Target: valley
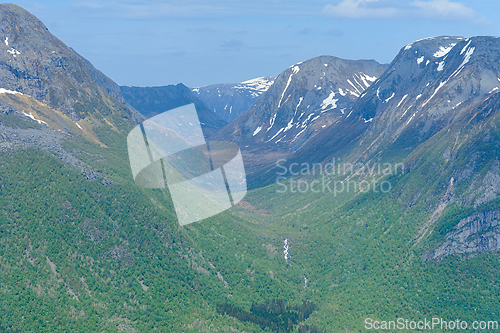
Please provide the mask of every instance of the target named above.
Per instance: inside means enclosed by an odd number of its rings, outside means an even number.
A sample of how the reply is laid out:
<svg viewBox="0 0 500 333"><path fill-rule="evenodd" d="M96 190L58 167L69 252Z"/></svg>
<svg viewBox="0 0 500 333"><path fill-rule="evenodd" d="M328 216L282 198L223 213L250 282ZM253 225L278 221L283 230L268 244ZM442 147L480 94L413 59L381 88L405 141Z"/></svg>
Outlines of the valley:
<svg viewBox="0 0 500 333"><path fill-rule="evenodd" d="M257 78L239 83L190 88L182 84L157 87L119 86L49 32L40 20L16 5L1 4L0 33L0 131L0 332L366 332L366 318L381 321L441 319L448 321L498 321L500 222L500 69L498 59L500 40L494 37L434 37L403 45L391 64L380 64L373 60L347 60L324 55L290 66L275 78ZM237 206L197 223L180 227L168 188L149 189L137 186L131 174L126 136L136 126L154 115L192 102L195 106L205 139L235 142L241 149L250 191Z"/></svg>

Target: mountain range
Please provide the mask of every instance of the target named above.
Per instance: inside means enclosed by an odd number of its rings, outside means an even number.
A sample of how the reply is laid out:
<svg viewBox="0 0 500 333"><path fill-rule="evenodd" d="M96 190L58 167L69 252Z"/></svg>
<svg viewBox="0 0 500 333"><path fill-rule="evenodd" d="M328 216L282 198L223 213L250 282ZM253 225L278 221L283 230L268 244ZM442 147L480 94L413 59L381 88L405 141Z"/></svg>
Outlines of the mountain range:
<svg viewBox="0 0 500 333"><path fill-rule="evenodd" d="M206 106L206 104L194 95L188 87L181 83L176 85L172 85L155 87L132 87L122 86L120 87L124 100L146 117L149 118L166 111L185 105L193 103L194 104L206 138L215 133L227 124L227 123Z"/></svg>
<svg viewBox="0 0 500 333"><path fill-rule="evenodd" d="M1 4L0 11L0 229L0 332L337 332L367 332L366 322L406 320L410 322L438 317L449 323L461 320L471 327L475 320L494 325L498 310L498 262L500 231L500 121L498 113L500 106L500 39L493 37L432 37L405 45L388 66L372 60L347 60L325 55L292 65L275 78L256 79L233 85L218 85L191 89L183 85L155 87L120 87L48 31L41 21L17 5ZM180 227L168 189L148 189L135 186L127 155L127 133L144 120L172 108L194 102L206 139L236 142L241 149L251 190L237 206L203 221Z"/></svg>

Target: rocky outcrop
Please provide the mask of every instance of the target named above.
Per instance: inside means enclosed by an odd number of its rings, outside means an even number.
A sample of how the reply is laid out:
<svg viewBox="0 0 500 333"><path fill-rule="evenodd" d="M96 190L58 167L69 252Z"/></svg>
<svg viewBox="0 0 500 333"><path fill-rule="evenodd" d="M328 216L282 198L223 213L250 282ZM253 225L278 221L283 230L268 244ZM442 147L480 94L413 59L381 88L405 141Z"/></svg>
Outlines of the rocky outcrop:
<svg viewBox="0 0 500 333"><path fill-rule="evenodd" d="M483 252L491 252L500 249L500 210L493 210L474 214L462 220L453 228L454 230L448 233L445 237L445 242L440 245L437 249L423 256L424 260L441 259L453 254L467 254L471 255Z"/></svg>
<svg viewBox="0 0 500 333"><path fill-rule="evenodd" d="M117 85L94 67L87 61L49 32L47 27L43 23L30 13L15 4L0 4L0 11L0 64L0 88L8 89L28 95L53 108L61 111L75 120L82 119L94 110L104 110L109 107L109 98L114 99L116 104L124 100ZM129 109L124 116L135 118L134 110Z"/></svg>

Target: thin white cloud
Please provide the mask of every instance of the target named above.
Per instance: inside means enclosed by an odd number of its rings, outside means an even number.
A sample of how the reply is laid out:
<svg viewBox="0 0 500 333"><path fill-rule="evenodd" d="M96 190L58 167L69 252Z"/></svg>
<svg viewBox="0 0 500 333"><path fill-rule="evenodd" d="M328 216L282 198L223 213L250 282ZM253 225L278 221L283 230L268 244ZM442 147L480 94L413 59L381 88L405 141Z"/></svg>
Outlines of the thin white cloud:
<svg viewBox="0 0 500 333"><path fill-rule="evenodd" d="M463 18L472 18L477 17L477 13L473 9L469 8L461 3L457 2L453 2L448 0L436 0L426 1L416 0L411 3L411 6L416 7L420 9L420 15L431 17L435 17L454 18L458 19Z"/></svg>
<svg viewBox="0 0 500 333"><path fill-rule="evenodd" d="M329 4L324 7L322 12L326 17L345 18L359 19L368 18L396 18L423 19L443 19L450 20L469 19L476 23L480 23L484 21L477 12L461 3L448 0L414 0L410 3L405 1L391 2L393 4L397 4L392 7L388 6L382 6L383 1L377 0L343 0L335 5Z"/></svg>
<svg viewBox="0 0 500 333"><path fill-rule="evenodd" d="M392 7L388 7L376 8L367 6L368 3L375 3L379 0L344 0L337 5L326 5L323 9L323 14L328 17L347 18L382 18L393 17L397 15L399 11L398 9Z"/></svg>

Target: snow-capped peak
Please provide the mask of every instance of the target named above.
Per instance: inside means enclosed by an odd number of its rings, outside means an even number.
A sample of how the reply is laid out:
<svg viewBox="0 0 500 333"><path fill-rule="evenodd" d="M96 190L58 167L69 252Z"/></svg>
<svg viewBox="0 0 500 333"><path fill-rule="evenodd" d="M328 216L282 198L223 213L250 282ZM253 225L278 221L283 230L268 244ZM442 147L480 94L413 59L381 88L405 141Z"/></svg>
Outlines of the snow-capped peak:
<svg viewBox="0 0 500 333"><path fill-rule="evenodd" d="M253 79L242 82L238 85L233 88L238 89L252 89L262 93L268 90L270 86L274 83L274 79L263 77Z"/></svg>

